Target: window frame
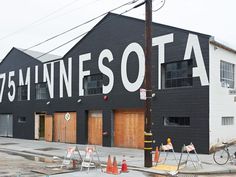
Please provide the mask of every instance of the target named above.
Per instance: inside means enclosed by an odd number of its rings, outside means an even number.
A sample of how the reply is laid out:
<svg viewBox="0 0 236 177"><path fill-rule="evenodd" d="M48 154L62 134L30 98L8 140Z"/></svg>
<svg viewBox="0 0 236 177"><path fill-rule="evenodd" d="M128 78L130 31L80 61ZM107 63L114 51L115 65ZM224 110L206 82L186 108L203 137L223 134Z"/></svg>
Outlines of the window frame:
<svg viewBox="0 0 236 177"><path fill-rule="evenodd" d="M41 83L36 83L35 86L35 100L46 100L50 98L49 96L49 92L47 82L39 82ZM46 94L46 98L42 98L42 95L41 98L37 98L38 95L37 90L38 92L37 87L38 86L41 84L43 84L47 87L43 87L46 89L46 93L44 94Z"/></svg>
<svg viewBox="0 0 236 177"><path fill-rule="evenodd" d="M103 94L103 83L104 75L101 73L97 73L95 74L91 74L87 76L84 77L83 82L84 96L88 96L101 95ZM95 88L95 87L88 88L88 85L91 84L93 83L91 82L96 82L97 86L99 84L100 87ZM100 88L100 92L98 93L90 93L88 92L93 90L91 89L97 90L95 89L99 90ZM94 77L95 77L97 76L101 77L100 80L91 80L93 76ZM92 90L89 90L90 89Z"/></svg>
<svg viewBox="0 0 236 177"><path fill-rule="evenodd" d="M235 64L222 60L220 60L220 79L221 87L226 88L234 89L235 87ZM232 82L232 87L231 84L229 82ZM232 67L232 68L229 67L233 66ZM228 78L231 77L233 78ZM226 70L227 69L229 70ZM233 71L230 71L231 70Z"/></svg>
<svg viewBox="0 0 236 177"><path fill-rule="evenodd" d="M161 88L164 89L172 89L181 88L192 87L193 85L193 60L191 59L187 60L181 60L165 63L164 62L161 66L162 73L161 71ZM187 66L185 70L184 68L184 63L187 63L187 65L185 64ZM171 67L175 69L169 71L168 67L171 68ZM186 77L180 76L181 74L186 75L188 76ZM170 86L167 86L167 82L169 81L170 82ZM182 66L183 67L179 69L180 66ZM174 84L174 80L175 82L175 87ZM176 76L171 76L174 75ZM175 65L177 66L174 66ZM171 78L168 78L169 77ZM184 83L186 84L183 84Z"/></svg>
<svg viewBox="0 0 236 177"><path fill-rule="evenodd" d="M224 126L233 126L234 124L234 116L222 116L221 119L221 125Z"/></svg>
<svg viewBox="0 0 236 177"><path fill-rule="evenodd" d="M20 85L18 86L17 87L17 101L24 101L28 100L28 86L26 85ZM24 95L22 95L22 93L27 93ZM25 91L22 90L25 89ZM25 99L22 99L23 98Z"/></svg>
<svg viewBox="0 0 236 177"><path fill-rule="evenodd" d="M169 116L167 117L163 117L163 126L166 127L191 127L191 118L188 116ZM182 119L180 118L187 119L189 120L181 120L185 123L187 122L188 124L178 124L175 122L176 120L171 121L167 119L179 119L177 118ZM180 120L179 122L181 122Z"/></svg>
<svg viewBox="0 0 236 177"><path fill-rule="evenodd" d="M27 121L26 117L24 116L19 116L17 120L18 123L26 123Z"/></svg>

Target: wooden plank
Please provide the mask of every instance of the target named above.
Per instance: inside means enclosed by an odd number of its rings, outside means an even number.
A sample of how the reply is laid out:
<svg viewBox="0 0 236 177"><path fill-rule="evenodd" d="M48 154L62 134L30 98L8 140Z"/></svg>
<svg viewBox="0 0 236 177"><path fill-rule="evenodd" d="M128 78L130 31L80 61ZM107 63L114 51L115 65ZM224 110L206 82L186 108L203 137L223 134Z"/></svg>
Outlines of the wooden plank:
<svg viewBox="0 0 236 177"><path fill-rule="evenodd" d="M102 145L102 111L89 111L88 118L88 144L101 145Z"/></svg>
<svg viewBox="0 0 236 177"><path fill-rule="evenodd" d="M53 136L52 134L53 130L53 122L52 115L46 115L45 118L45 141L50 141L51 143Z"/></svg>
<svg viewBox="0 0 236 177"><path fill-rule="evenodd" d="M121 110L115 112L114 129L114 145L118 147L140 148L144 148L144 112L141 110Z"/></svg>

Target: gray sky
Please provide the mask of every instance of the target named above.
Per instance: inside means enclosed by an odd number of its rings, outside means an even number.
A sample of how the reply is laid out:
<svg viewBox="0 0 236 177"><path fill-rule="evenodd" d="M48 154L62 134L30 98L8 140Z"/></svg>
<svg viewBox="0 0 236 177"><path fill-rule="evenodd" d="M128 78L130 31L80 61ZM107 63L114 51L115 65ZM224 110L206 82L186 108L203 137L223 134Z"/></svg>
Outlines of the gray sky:
<svg viewBox="0 0 236 177"><path fill-rule="evenodd" d="M12 47L27 48L55 35L82 23L96 16L97 16L131 0L48 0L0 0L0 60L5 57ZM226 0L222 1L218 0L166 0L165 6L160 10L156 12L153 12L153 21L198 32L215 36L215 39L235 49L236 49L236 25L235 14L236 0ZM85 32L98 22L99 20L84 26L45 44L31 49L37 51L46 52L56 47ZM124 15L144 19L144 6L143 6ZM77 40L51 53L63 56L78 40ZM161 0L153 0L153 10L157 9L161 4ZM116 13L121 13L133 6L134 5L129 5L113 12Z"/></svg>

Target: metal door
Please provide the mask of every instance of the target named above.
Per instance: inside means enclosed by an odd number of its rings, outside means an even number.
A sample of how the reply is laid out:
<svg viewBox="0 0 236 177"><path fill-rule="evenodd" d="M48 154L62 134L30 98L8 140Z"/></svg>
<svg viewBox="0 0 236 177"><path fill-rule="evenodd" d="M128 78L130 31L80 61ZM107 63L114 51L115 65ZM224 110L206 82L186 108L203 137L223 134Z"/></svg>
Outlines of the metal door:
<svg viewBox="0 0 236 177"><path fill-rule="evenodd" d="M0 136L11 137L13 137L13 115L9 114L0 114Z"/></svg>

